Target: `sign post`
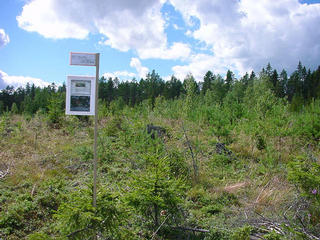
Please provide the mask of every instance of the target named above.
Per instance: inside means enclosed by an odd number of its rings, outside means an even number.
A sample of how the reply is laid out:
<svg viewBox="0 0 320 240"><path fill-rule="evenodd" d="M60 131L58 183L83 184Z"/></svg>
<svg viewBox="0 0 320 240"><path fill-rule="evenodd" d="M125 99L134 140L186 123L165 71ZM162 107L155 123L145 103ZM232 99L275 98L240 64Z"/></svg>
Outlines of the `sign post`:
<svg viewBox="0 0 320 240"><path fill-rule="evenodd" d="M98 52L95 57L96 57L96 75L95 100L95 113L94 136L94 159L93 168L94 172L93 183L93 207L96 207L96 194L97 170L97 136L98 114L98 88L99 70L99 59L100 55Z"/></svg>
<svg viewBox="0 0 320 240"><path fill-rule="evenodd" d="M70 52L70 65L87 66L96 66L96 76L68 76L66 100L66 114L71 115L94 115L94 148L93 171L93 199L92 203L94 208L96 208L97 176L97 140L98 134L97 130L98 126L98 92L99 70L99 65L100 53L78 53Z"/></svg>

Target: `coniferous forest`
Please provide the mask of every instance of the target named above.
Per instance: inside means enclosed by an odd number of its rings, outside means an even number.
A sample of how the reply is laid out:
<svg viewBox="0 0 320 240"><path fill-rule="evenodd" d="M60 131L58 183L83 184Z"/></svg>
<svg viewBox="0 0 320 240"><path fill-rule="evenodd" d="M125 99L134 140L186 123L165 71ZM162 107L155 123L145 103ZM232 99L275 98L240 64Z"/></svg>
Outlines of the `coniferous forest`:
<svg viewBox="0 0 320 240"><path fill-rule="evenodd" d="M300 61L295 71L289 75L285 70L278 72L269 64L258 73L252 72L237 78L231 70L223 77L208 70L201 82L196 82L191 73L182 81L172 76L169 81L164 81L154 70L143 79L127 81L101 77L99 83L98 140L98 167L97 208L92 207L92 171L94 123L93 117L65 115L65 85L60 86L52 85L42 88L30 84L19 88L8 87L0 91L0 239L175 239L236 240L259 239L275 240L282 239L320 239L320 66L314 70L306 69Z"/></svg>

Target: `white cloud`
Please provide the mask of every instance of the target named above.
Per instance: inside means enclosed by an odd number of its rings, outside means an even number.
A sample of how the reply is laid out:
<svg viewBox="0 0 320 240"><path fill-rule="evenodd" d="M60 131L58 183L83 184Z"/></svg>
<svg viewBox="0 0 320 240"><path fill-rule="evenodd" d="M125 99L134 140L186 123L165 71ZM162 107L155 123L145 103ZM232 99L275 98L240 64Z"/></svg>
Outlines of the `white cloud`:
<svg viewBox="0 0 320 240"><path fill-rule="evenodd" d="M168 75L166 76L162 76L161 78L165 81L170 81L172 77L172 75Z"/></svg>
<svg viewBox="0 0 320 240"><path fill-rule="evenodd" d="M150 70L146 67L142 66L142 65L139 59L137 58L132 58L130 62L130 66L136 69L136 71L137 71L140 78L145 78L147 74L149 71Z"/></svg>
<svg viewBox="0 0 320 240"><path fill-rule="evenodd" d="M179 30L180 29L178 25L177 24L173 24L173 28L176 30Z"/></svg>
<svg viewBox="0 0 320 240"><path fill-rule="evenodd" d="M316 27L320 25L320 4L302 4L295 0L281 0L277 1L263 0L258 1L254 0L228 0L224 1L216 0L170 0L177 10L181 12L186 22L191 22L191 17L196 17L200 22L200 27L192 32L188 31L188 36L192 36L196 39L206 44L212 51L211 61L218 65L213 66L212 70L228 66L233 70L237 70L243 72L253 69L258 71L269 62L275 67L279 69L285 68L291 71L295 69L299 60L304 64L312 68L316 68L319 63L320 57L320 28ZM192 60L187 66L196 68L196 63ZM185 69L182 66L173 68L176 69ZM200 72L201 65L199 65L198 73Z"/></svg>
<svg viewBox="0 0 320 240"><path fill-rule="evenodd" d="M10 41L9 36L5 33L4 29L0 29L0 47L7 45Z"/></svg>
<svg viewBox="0 0 320 240"><path fill-rule="evenodd" d="M177 65L173 67L172 68L172 72L173 70L174 74L178 79L183 80L188 74L192 73L192 74L197 81L202 81L205 74L208 70L210 70L216 74L224 74L226 73L228 69L230 69L234 68L233 66L229 65L229 63L212 55L204 54L195 54L190 57L190 62L186 65Z"/></svg>
<svg viewBox="0 0 320 240"><path fill-rule="evenodd" d="M188 44L181 43L177 42L176 42L169 48L164 47L152 48L153 49L148 48L144 49L145 48L138 49L138 55L143 59L151 58L166 59L184 59L188 58L191 52L191 50Z"/></svg>
<svg viewBox="0 0 320 240"><path fill-rule="evenodd" d="M280 0L276 1L264 0L167 0L105 0L30 0L23 8L21 15L17 17L19 26L28 31L36 32L48 38L69 38L86 39L90 33L101 33L105 38L99 42L121 51L133 50L140 59L154 58L159 59L179 59L186 62L186 65L173 66L174 73L182 75L191 72L196 76L203 75L205 67L217 73L221 73L227 68L241 73L252 70L258 71L269 62L278 69L286 68L289 72L295 69L299 60L308 67L316 68L320 61L320 28L315 26L320 26L320 4L302 4L297 0ZM182 42L169 43L165 30L171 20L172 27L177 29L178 25L164 13L164 17L161 11L164 2L170 2L182 15L186 23L193 27L186 29L186 36L197 40L211 51L200 55L197 48ZM145 75L147 67L142 67L139 58L133 58L131 66L135 67L140 77Z"/></svg>
<svg viewBox="0 0 320 240"><path fill-rule="evenodd" d="M9 85L15 87L24 86L28 83L31 84L35 84L35 86L44 87L46 87L51 84L42 80L42 79L30 77L20 76L10 76L6 73L0 70L0 89L4 89L5 87Z"/></svg>
<svg viewBox="0 0 320 240"><path fill-rule="evenodd" d="M101 0L93 0L89 1L85 0L32 0L24 6L21 15L17 17L18 24L22 29L32 32L36 32L48 38L59 39L68 38L85 39L89 33L99 33L104 35L106 39L99 42L121 51L135 50L141 58L155 58L170 59L185 58L187 53L190 52L187 45L182 43L175 43L169 48L166 34L165 33L166 21L162 18L161 7L165 1L153 0L111 0L107 1Z"/></svg>
<svg viewBox="0 0 320 240"><path fill-rule="evenodd" d="M102 75L107 79L112 78L114 79L115 78L127 80L131 80L136 77L136 74L131 72L125 71L117 71L113 72L107 72Z"/></svg>
<svg viewBox="0 0 320 240"><path fill-rule="evenodd" d="M49 0L34 0L25 5L23 8L21 15L17 17L19 27L27 31L36 32L42 35L47 38L59 39L68 38L82 39L86 38L89 33L90 28L88 24L83 25L84 21L70 21L63 11L56 11L59 7L59 1ZM76 9L72 9L70 5L70 10L73 14L77 14ZM65 2L68 4L71 4L70 0ZM81 16L86 20L86 15Z"/></svg>

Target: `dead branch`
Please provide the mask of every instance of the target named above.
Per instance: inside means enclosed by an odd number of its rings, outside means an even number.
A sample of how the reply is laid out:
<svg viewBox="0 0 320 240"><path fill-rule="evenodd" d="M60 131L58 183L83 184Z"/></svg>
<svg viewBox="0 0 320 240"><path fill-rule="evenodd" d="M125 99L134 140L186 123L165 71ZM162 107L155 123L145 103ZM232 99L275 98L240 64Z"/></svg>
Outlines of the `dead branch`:
<svg viewBox="0 0 320 240"><path fill-rule="evenodd" d="M208 233L211 231L204 229L200 229L187 227L183 227L179 226L180 227L173 227L173 228L182 230L187 231L200 232L204 233Z"/></svg>
<svg viewBox="0 0 320 240"><path fill-rule="evenodd" d="M198 178L198 168L196 160L194 156L193 150L190 142L185 130L183 123L182 124L182 128L184 133L185 139L186 137L187 144L191 154L193 166L195 179L197 180Z"/></svg>
<svg viewBox="0 0 320 240"><path fill-rule="evenodd" d="M262 189L257 197L255 201L255 203L258 203L259 200L261 195L263 192L263 190L264 192L270 183L270 181L267 182L267 183Z"/></svg>
<svg viewBox="0 0 320 240"><path fill-rule="evenodd" d="M153 233L151 240L153 240L157 233L166 221L170 215L169 213L166 218L164 220L160 225L157 230Z"/></svg>
<svg viewBox="0 0 320 240"><path fill-rule="evenodd" d="M85 231L91 228L89 225L88 227L81 229L75 231L67 235L67 238L71 238L72 237L78 233Z"/></svg>
<svg viewBox="0 0 320 240"><path fill-rule="evenodd" d="M0 179L4 178L5 176L9 174L10 168L10 166L8 166L8 168L4 171L0 171Z"/></svg>
<svg viewBox="0 0 320 240"><path fill-rule="evenodd" d="M258 227L259 230L272 231L274 231L279 234L285 236L286 234L282 227L283 225L294 229L294 231L302 233L310 240L320 240L320 238L312 234L305 229L303 228L297 228L293 226L289 223L284 223L284 224L276 222L272 220L267 218L260 214L256 212L255 213L261 217L263 221L259 223L255 224L257 225L265 227L267 229L262 229Z"/></svg>

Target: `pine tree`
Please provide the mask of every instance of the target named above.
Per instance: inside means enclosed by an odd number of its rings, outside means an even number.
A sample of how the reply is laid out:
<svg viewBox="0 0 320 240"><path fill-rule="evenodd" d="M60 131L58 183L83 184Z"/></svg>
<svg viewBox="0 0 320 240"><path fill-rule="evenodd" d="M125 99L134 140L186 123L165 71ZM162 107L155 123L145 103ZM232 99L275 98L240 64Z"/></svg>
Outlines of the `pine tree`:
<svg viewBox="0 0 320 240"><path fill-rule="evenodd" d="M14 102L11 107L11 113L16 114L20 113L19 112L18 108L16 103Z"/></svg>
<svg viewBox="0 0 320 240"><path fill-rule="evenodd" d="M250 75L248 85L251 86L252 86L256 77L256 75L254 71L252 71Z"/></svg>
<svg viewBox="0 0 320 240"><path fill-rule="evenodd" d="M4 111L4 105L3 101L0 101L0 113L1 115Z"/></svg>
<svg viewBox="0 0 320 240"><path fill-rule="evenodd" d="M196 95L199 93L199 88L194 78L191 74L188 74L183 84L185 87L186 94L186 98L184 108L184 112L187 116L190 113L194 106L195 100Z"/></svg>
<svg viewBox="0 0 320 240"><path fill-rule="evenodd" d="M226 75L225 88L227 93L230 89L231 89L234 82L234 75L232 71L230 70L228 70Z"/></svg>
<svg viewBox="0 0 320 240"><path fill-rule="evenodd" d="M277 96L283 98L287 93L287 89L288 79L287 72L283 69L280 74L279 79L279 86L277 88Z"/></svg>
<svg viewBox="0 0 320 240"><path fill-rule="evenodd" d="M212 72L210 71L209 71L205 74L204 79L204 80L201 92L204 94L205 94L207 90L212 90L212 85L214 80L214 76Z"/></svg>

